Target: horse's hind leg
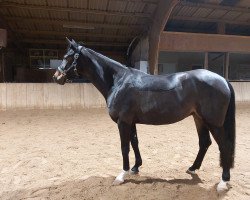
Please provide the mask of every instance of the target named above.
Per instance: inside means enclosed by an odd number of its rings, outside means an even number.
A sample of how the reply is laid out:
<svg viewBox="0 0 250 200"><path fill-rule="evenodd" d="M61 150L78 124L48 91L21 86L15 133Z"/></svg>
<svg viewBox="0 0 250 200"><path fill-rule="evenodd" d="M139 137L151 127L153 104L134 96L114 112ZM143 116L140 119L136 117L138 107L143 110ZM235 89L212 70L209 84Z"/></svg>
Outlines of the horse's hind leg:
<svg viewBox="0 0 250 200"><path fill-rule="evenodd" d="M139 168L142 164L142 161L139 149L138 142L139 144L137 134L136 126L135 123L132 127L131 134L130 133L131 144L134 151L135 157L135 165L132 167L131 172L135 174L137 174L139 172Z"/></svg>
<svg viewBox="0 0 250 200"><path fill-rule="evenodd" d="M208 149L208 148L211 144L212 143L210 138L209 131L205 124L202 120L195 116L194 117L194 118L198 134L199 140L199 151L195 160L193 164L188 170L189 173L195 173L195 170L199 169L201 165L205 155Z"/></svg>
<svg viewBox="0 0 250 200"><path fill-rule="evenodd" d="M213 136L219 147L220 155L220 164L223 169L221 182L218 184L217 189L218 192L223 191L228 189L227 186L227 182L231 181L230 180L230 176L231 160L230 155L227 151L231 148L230 147L226 142L225 137L225 132L224 127L211 127L211 132Z"/></svg>

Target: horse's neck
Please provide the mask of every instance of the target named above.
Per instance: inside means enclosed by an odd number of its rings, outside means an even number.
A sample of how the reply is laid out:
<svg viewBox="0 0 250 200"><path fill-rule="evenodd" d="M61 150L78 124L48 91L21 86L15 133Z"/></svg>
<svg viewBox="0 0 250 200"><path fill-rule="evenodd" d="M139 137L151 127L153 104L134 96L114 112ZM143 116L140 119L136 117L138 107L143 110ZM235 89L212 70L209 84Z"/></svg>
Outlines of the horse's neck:
<svg viewBox="0 0 250 200"><path fill-rule="evenodd" d="M126 69L123 65L111 59L93 51L93 50L88 49L89 55L93 65L94 73L92 74L91 81L96 88L101 92L105 99L107 99L108 94L111 89L113 86L116 79L120 79L118 77L123 75Z"/></svg>

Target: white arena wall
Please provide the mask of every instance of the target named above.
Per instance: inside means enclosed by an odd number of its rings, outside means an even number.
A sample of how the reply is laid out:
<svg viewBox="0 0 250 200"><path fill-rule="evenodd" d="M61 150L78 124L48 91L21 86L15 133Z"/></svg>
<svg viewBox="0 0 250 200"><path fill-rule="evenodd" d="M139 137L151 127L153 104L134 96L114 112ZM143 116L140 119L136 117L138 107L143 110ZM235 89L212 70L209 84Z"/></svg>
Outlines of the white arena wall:
<svg viewBox="0 0 250 200"><path fill-rule="evenodd" d="M99 108L107 106L103 97L99 92L92 84L86 83L74 83L66 84L63 86L53 83L0 83L0 110L21 109L64 109L71 108L75 109L80 108ZM250 82L231 82L235 90L236 98L236 102L250 102Z"/></svg>
<svg viewBox="0 0 250 200"><path fill-rule="evenodd" d="M83 83L85 84L76 83L66 84L63 86L53 83L0 83L0 110L19 109L62 109L71 108L75 109L80 108L96 108L105 107L106 105L105 101L103 97L95 87L91 84Z"/></svg>
<svg viewBox="0 0 250 200"><path fill-rule="evenodd" d="M237 103L238 102L250 102L250 82L231 82L232 85L235 91L235 95Z"/></svg>

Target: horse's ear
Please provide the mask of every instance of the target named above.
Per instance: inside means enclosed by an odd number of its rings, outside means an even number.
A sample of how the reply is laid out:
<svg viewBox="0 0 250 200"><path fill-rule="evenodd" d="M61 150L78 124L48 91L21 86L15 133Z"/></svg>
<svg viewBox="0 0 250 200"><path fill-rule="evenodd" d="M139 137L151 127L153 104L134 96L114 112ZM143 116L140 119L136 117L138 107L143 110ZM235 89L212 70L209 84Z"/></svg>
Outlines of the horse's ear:
<svg viewBox="0 0 250 200"><path fill-rule="evenodd" d="M66 36L66 39L70 47L77 49L78 47L77 43L72 39L72 41L70 41Z"/></svg>
<svg viewBox="0 0 250 200"><path fill-rule="evenodd" d="M67 38L69 37L66 37L66 41L67 41L69 45L71 45L71 41Z"/></svg>
<svg viewBox="0 0 250 200"><path fill-rule="evenodd" d="M72 43L72 48L73 46L76 50L78 47L78 45L72 38L71 45Z"/></svg>

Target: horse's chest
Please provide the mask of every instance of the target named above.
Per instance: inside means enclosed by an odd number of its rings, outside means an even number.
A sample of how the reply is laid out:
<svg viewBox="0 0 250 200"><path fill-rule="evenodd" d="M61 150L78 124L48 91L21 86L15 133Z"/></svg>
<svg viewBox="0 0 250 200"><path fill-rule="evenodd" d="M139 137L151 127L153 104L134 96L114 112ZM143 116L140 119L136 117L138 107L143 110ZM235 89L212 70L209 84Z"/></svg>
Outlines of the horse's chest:
<svg viewBox="0 0 250 200"><path fill-rule="evenodd" d="M111 93L107 99L107 105L109 112L109 114L113 120L115 119L122 118L126 119L128 118L132 118L132 116L131 116L133 112L131 112L133 108L133 103L132 95L130 95L127 91L120 89L121 90L116 90Z"/></svg>

